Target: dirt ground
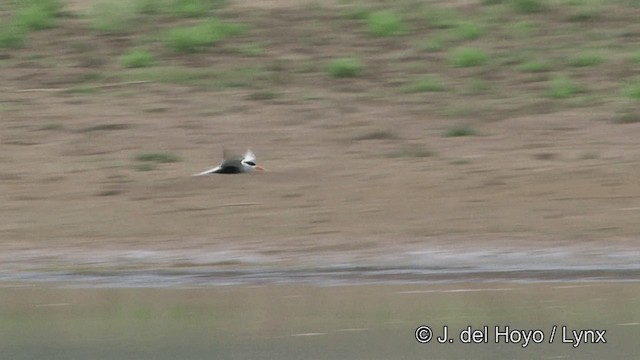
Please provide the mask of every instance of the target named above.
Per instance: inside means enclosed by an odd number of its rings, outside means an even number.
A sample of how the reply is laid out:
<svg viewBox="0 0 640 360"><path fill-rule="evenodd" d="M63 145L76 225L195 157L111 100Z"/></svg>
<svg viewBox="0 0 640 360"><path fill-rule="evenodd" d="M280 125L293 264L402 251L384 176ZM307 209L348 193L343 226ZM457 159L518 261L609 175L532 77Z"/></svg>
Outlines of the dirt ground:
<svg viewBox="0 0 640 360"><path fill-rule="evenodd" d="M108 77L96 92L61 91L77 84L77 79L95 71L105 73L118 68L117 62L96 65L100 57L120 54L132 41L126 37L97 36L77 31L77 19L66 19L65 26L33 35L27 48L2 52L4 61L0 69L0 251L7 262L47 266L58 258L103 260L99 255L113 250L134 256L149 251L176 251L165 266L216 265L232 266L252 257L285 260L293 264L328 264L356 258L366 262L390 256L402 263L403 252L434 248L496 250L573 248L609 250L636 250L640 244L640 124L612 124L616 104L557 109L544 99L523 111L514 103L475 116L445 116L435 111L434 101L445 95L382 96L388 86L369 75L359 79L332 79L323 72L290 75L286 69L308 58L324 59L342 53L344 45L320 44L304 47L291 37L306 35L295 31L303 21L322 30L323 17L305 19L289 1L269 1L281 18L255 15L257 23L272 23L269 34L293 28L291 35L273 39L263 57L247 59L235 53L195 55L191 60L195 66L265 62L282 66L285 70L274 69L275 99L252 99L255 89L235 88L219 91L184 85L153 83L119 84L126 79ZM233 176L190 177L219 163L223 147L243 151L250 146L268 172ZM171 152L183 161L162 164L150 171L141 171L134 157L142 152ZM385 47L385 53L377 55L371 50L371 67L376 68L376 60L403 50L391 40L365 40ZM445 137L442 133L454 124L471 124L477 136ZM225 10L231 18L246 10L246 4L233 3ZM499 99L472 98L468 104L494 103ZM389 82L400 75L390 71L385 76ZM251 39L261 36L254 31L244 36ZM427 149L428 153L412 156L418 149ZM260 14L271 9L255 9Z"/></svg>

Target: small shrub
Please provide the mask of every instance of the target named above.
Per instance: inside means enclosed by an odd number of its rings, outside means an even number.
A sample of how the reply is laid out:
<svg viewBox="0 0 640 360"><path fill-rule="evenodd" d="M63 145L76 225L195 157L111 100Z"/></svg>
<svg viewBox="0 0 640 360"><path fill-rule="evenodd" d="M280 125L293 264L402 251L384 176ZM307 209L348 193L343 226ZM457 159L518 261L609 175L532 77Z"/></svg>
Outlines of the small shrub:
<svg viewBox="0 0 640 360"><path fill-rule="evenodd" d="M550 71L550 67L551 68L549 64L544 62L533 60L534 61L529 61L524 63L519 66L518 65L518 70L522 72L537 73Z"/></svg>
<svg viewBox="0 0 640 360"><path fill-rule="evenodd" d="M635 63L640 63L640 51L638 51L630 55L630 60Z"/></svg>
<svg viewBox="0 0 640 360"><path fill-rule="evenodd" d="M122 65L126 67L133 68L147 67L152 65L155 60L152 54L145 50L141 49L134 49L120 57L120 61Z"/></svg>
<svg viewBox="0 0 640 360"><path fill-rule="evenodd" d="M632 99L639 100L640 100L640 81L636 81L636 82L630 84L626 87L624 91L627 96Z"/></svg>
<svg viewBox="0 0 640 360"><path fill-rule="evenodd" d="M638 112L623 112L625 113L618 114L613 118L613 122L616 124L625 124L640 123L640 113Z"/></svg>
<svg viewBox="0 0 640 360"><path fill-rule="evenodd" d="M375 36L395 36L407 33L408 27L404 22L401 16L391 11L380 11L371 13L367 17L366 22L368 27L369 33Z"/></svg>
<svg viewBox="0 0 640 360"><path fill-rule="evenodd" d="M472 136L476 134L475 130L471 127L467 126L455 126L445 131L444 136L447 137L455 137Z"/></svg>
<svg viewBox="0 0 640 360"><path fill-rule="evenodd" d="M144 172L148 171L151 171L156 169L158 165L154 162L146 162L138 164L137 164L133 167L138 171Z"/></svg>
<svg viewBox="0 0 640 360"><path fill-rule="evenodd" d="M170 31L167 35L165 41L168 46L178 52L186 53L190 53L202 51L205 47L213 45L229 37L243 32L245 27L239 24L227 23L215 18L203 23L191 26L176 28Z"/></svg>
<svg viewBox="0 0 640 360"><path fill-rule="evenodd" d="M62 7L61 0L23 0L19 2L24 8L33 7L38 7L49 13L54 16L56 16L60 14Z"/></svg>
<svg viewBox="0 0 640 360"><path fill-rule="evenodd" d="M431 77L424 77L419 79L418 79L408 86L407 89L408 92L433 92L444 91L445 89L444 87L438 80Z"/></svg>
<svg viewBox="0 0 640 360"><path fill-rule="evenodd" d="M180 16L185 17L194 17L203 16L207 14L212 8L212 4L210 0L174 0L172 5L171 12Z"/></svg>
<svg viewBox="0 0 640 360"><path fill-rule="evenodd" d="M529 21L518 21L520 22L511 23L507 24L506 29L508 29L507 34L511 35L512 34L520 38L524 38L532 36L537 29L538 29L538 25L536 23Z"/></svg>
<svg viewBox="0 0 640 360"><path fill-rule="evenodd" d="M514 9L518 12L523 13L537 13L543 11L544 7L542 0L511 0L511 4Z"/></svg>
<svg viewBox="0 0 640 360"><path fill-rule="evenodd" d="M101 124L88 127L85 128L81 130L81 132L85 132L106 131L115 131L128 129L131 127L129 124L119 123L115 123L113 124Z"/></svg>
<svg viewBox="0 0 640 360"><path fill-rule="evenodd" d="M177 155L172 153L164 152L152 152L150 153L142 153L135 156L135 160L143 162L162 163L169 163L178 162L182 159Z"/></svg>
<svg viewBox="0 0 640 360"><path fill-rule="evenodd" d="M363 66L357 59L349 57L345 57L343 58L338 58L331 61L328 66L328 71L331 76L336 77L354 77L359 76L363 69Z"/></svg>
<svg viewBox="0 0 640 360"><path fill-rule="evenodd" d="M585 22L598 20L603 12L603 10L597 6L588 6L587 8L579 9L575 10L569 15L567 20L574 22Z"/></svg>
<svg viewBox="0 0 640 360"><path fill-rule="evenodd" d="M21 25L14 21L10 21L4 24L0 24L0 48L20 48L23 44L26 37L26 29Z"/></svg>
<svg viewBox="0 0 640 360"><path fill-rule="evenodd" d="M603 62L603 58L597 55L580 55L570 59L569 63L571 66L580 67L585 67L594 66L599 64Z"/></svg>
<svg viewBox="0 0 640 360"><path fill-rule="evenodd" d="M389 131L381 130L377 130L379 131L374 131L363 134L354 138L354 140L386 140L395 139L396 135L393 133Z"/></svg>
<svg viewBox="0 0 640 360"><path fill-rule="evenodd" d="M571 97L580 91L580 88L575 84L566 76L562 75L559 75L554 77L551 81L550 88L547 93L549 97L560 99Z"/></svg>
<svg viewBox="0 0 640 360"><path fill-rule="evenodd" d="M484 34L484 29L481 25L476 22L468 21L460 21L457 25L453 30L456 38L466 40L472 40L476 39L480 37Z"/></svg>
<svg viewBox="0 0 640 360"><path fill-rule="evenodd" d="M485 51L475 48L458 48L451 54L449 58L449 62L452 66L457 67L470 67L482 65L487 62L488 56Z"/></svg>
<svg viewBox="0 0 640 360"><path fill-rule="evenodd" d="M47 7L35 4L19 10L16 15L16 21L24 26L27 30L42 30L52 28L54 27L54 22L55 14L47 9Z"/></svg>

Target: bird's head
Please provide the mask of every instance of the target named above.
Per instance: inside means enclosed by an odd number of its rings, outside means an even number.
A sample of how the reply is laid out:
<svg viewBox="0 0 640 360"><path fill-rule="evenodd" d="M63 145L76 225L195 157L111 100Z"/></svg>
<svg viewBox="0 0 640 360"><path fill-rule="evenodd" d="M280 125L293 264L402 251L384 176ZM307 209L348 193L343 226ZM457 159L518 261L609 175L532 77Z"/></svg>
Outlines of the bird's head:
<svg viewBox="0 0 640 360"><path fill-rule="evenodd" d="M245 154L243 159L241 162L244 169L244 170L249 172L252 171L265 171L267 170L256 164L256 157L254 153L250 150L247 150L246 154Z"/></svg>

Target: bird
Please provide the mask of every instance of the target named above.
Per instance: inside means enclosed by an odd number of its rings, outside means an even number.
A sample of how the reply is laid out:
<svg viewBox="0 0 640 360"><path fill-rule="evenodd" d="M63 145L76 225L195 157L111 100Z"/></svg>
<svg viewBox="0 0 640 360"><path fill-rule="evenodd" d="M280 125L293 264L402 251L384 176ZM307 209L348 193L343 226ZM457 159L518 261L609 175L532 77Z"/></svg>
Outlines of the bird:
<svg viewBox="0 0 640 360"><path fill-rule="evenodd" d="M223 149L223 161L219 166L193 175L194 176L199 176L215 174L236 174L257 171L265 171L264 168L256 164L256 156L249 148L244 156L231 154L225 149Z"/></svg>

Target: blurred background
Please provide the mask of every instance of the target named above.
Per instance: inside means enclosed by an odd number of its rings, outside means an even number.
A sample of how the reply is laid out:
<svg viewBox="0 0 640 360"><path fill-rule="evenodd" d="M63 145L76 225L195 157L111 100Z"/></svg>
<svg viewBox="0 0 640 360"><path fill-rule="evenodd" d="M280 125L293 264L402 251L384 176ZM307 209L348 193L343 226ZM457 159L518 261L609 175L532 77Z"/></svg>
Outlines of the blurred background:
<svg viewBox="0 0 640 360"><path fill-rule="evenodd" d="M5 0L0 3L0 274L5 281L58 279L133 286L196 284L249 284L316 279L323 284L387 281L583 280L636 280L640 261L640 146L640 2L636 0L464 0L457 1L291 0ZM268 172L233 176L190 177L221 162L223 147L243 154L250 147ZM472 304L495 316L496 300L461 296L449 315ZM610 297L582 313L633 306L625 300L613 306ZM17 319L25 293L17 292L8 318ZM613 298L631 299L638 289L615 289ZM104 304L118 304L129 295L116 295ZM42 301L37 304L74 304L74 300ZM533 308L552 300L542 295ZM569 306L573 298L564 298L559 306ZM614 318L633 318L636 314L623 313ZM306 315L318 307L300 309ZM361 301L349 294L347 302Z"/></svg>

